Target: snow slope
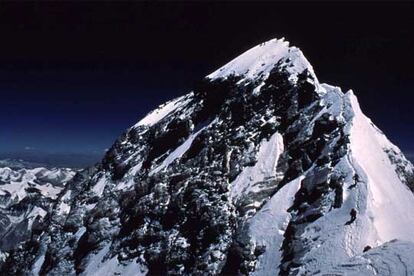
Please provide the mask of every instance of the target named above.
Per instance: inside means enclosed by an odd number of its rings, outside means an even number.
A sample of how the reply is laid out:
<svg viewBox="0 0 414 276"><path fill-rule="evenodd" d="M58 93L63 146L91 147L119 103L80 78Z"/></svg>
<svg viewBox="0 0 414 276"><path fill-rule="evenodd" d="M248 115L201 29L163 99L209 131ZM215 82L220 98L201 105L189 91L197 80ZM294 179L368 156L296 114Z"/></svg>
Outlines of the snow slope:
<svg viewBox="0 0 414 276"><path fill-rule="evenodd" d="M277 63L283 59L290 59L293 61L292 68L288 70L292 73L301 71L312 68L310 64L299 49L295 47L289 47L289 42L283 39L273 39L265 42L250 49L237 57L222 67L207 76L210 79L216 79L225 78L231 75L242 76L247 79L256 79L260 77L266 78L270 72L275 66Z"/></svg>
<svg viewBox="0 0 414 276"><path fill-rule="evenodd" d="M174 111L175 111L188 102L188 96L182 96L184 97L179 97L166 103L161 105L156 109L148 114L141 120L136 124L135 123L134 127L143 126L151 126L155 124L166 116L170 113Z"/></svg>
<svg viewBox="0 0 414 276"><path fill-rule="evenodd" d="M414 243L393 240L375 248L370 250L362 254L352 257L346 262L338 264L332 268L324 268L318 273L315 275L340 275L355 276L364 275L368 276L373 275L414 275Z"/></svg>
<svg viewBox="0 0 414 276"><path fill-rule="evenodd" d="M290 214L287 210L292 206L295 193L299 190L301 178L298 178L284 186L279 192L275 194L261 210L255 215L251 221L249 230L253 241L260 246L264 246L266 250L258 259L257 268L252 275L277 275L279 272L279 267L282 258L280 249L282 245L286 228L290 219Z"/></svg>
<svg viewBox="0 0 414 276"><path fill-rule="evenodd" d="M283 138L279 133L275 133L268 141L265 140L260 143L258 152L257 161L255 165L251 167L246 167L231 184L231 196L233 200L237 200L241 195L247 195L263 188L257 185L257 184L266 180L276 177L276 166L280 155L283 151Z"/></svg>
<svg viewBox="0 0 414 276"><path fill-rule="evenodd" d="M368 189L367 200L367 211L378 235L377 245L397 238L414 242L414 216L412 211L414 210L414 195L407 186L402 183L394 166L385 150L388 149L393 149L400 152L398 148L391 143L373 124L361 111L355 95L349 91L348 96L355 114L353 120L350 134L351 144L351 156L356 170L361 175L362 181L366 183Z"/></svg>

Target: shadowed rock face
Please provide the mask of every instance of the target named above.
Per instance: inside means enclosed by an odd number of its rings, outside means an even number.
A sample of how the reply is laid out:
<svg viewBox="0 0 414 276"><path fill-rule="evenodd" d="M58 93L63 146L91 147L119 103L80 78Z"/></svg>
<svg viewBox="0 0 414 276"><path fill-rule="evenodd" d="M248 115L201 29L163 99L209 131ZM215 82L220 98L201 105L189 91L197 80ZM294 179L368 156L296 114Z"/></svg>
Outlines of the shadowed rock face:
<svg viewBox="0 0 414 276"><path fill-rule="evenodd" d="M17 274L30 272L43 274L118 273L127 275L131 268L135 274L237 274L280 275L315 273L318 266L332 268L365 248L372 237L369 231L359 240L343 244L354 231L366 231L365 225L371 225L365 214L368 187L366 173L354 164L350 138L355 116L351 93L343 94L340 89L319 83L311 67L299 50L282 41L272 40L245 53L198 83L192 92L161 106L120 136L101 162L95 168L79 172L60 192L53 208L48 211L47 220L38 225L23 247L9 252L1 269L4 273ZM412 166L399 152L394 151L399 168L390 167L392 172L400 171L412 176ZM352 224L345 226L352 208L356 210L356 216ZM327 251L318 260L312 252L319 248ZM330 250L335 250L339 253L334 259Z"/></svg>

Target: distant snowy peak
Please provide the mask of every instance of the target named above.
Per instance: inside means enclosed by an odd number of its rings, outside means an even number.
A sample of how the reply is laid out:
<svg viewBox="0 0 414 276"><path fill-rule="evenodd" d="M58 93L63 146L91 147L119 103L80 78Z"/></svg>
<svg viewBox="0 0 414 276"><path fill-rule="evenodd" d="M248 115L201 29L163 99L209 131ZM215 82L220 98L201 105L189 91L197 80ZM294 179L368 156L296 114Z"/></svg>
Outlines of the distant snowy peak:
<svg viewBox="0 0 414 276"><path fill-rule="evenodd" d="M248 79L266 78L277 63L286 63L288 70L292 75L297 75L307 68L316 81L316 78L312 67L298 47L289 46L289 42L283 39L273 39L255 46L237 57L222 67L207 76L207 78L212 79L225 78L232 75L239 76Z"/></svg>

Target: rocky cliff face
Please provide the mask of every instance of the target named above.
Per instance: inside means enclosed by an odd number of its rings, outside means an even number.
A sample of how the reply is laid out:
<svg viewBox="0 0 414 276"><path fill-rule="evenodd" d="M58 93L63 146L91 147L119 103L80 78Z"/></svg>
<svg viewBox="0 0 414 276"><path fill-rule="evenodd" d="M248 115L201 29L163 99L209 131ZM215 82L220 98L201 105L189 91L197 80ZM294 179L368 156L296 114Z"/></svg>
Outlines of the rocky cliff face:
<svg viewBox="0 0 414 276"><path fill-rule="evenodd" d="M48 211L45 221L20 248L8 252L1 269L3 273L54 275L79 274L91 275L188 274L214 274L300 275L349 272L361 266L357 259L380 258L367 263L373 267L366 272L374 274L383 263L400 271L413 272L414 267L407 252L414 250L412 233L414 229L414 196L408 187L412 187L413 167L402 154L362 113L352 91L344 93L337 87L319 83L313 69L300 50L281 40L274 39L253 48L203 79L190 93L162 105L129 129L117 140L97 167L77 174L59 194L53 209ZM395 239L403 240L385 243Z"/></svg>

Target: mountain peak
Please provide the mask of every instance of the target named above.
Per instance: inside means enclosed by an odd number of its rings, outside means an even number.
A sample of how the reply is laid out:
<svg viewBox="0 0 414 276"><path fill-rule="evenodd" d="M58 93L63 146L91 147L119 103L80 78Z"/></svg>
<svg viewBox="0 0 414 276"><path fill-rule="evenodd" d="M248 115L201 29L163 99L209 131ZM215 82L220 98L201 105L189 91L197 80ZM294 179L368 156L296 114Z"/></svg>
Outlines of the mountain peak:
<svg viewBox="0 0 414 276"><path fill-rule="evenodd" d="M273 39L248 50L202 80L192 92L160 106L119 137L99 165L89 171L79 172L57 196L55 204L27 243L4 257L0 270L3 274L66 275L82 274L87 275L115 274L182 275L204 274L225 275L303 275L347 272L361 265L359 255L372 265L373 276L385 266L395 271L404 270L414 271L414 267L409 256L413 249L414 213L414 167L361 111L352 90L344 94L340 88L318 83L311 66L300 50L282 39ZM375 261L379 253L381 261Z"/></svg>
<svg viewBox="0 0 414 276"><path fill-rule="evenodd" d="M225 65L208 75L207 78L212 80L220 78L226 78L232 75L243 77L246 79L253 79L262 77L266 78L274 67L279 63L286 63L289 72L293 75L300 73L307 68L316 81L316 77L312 67L299 48L290 45L290 43L283 38L279 39L275 38L262 43L246 51Z"/></svg>

